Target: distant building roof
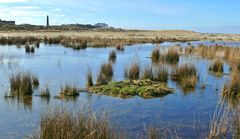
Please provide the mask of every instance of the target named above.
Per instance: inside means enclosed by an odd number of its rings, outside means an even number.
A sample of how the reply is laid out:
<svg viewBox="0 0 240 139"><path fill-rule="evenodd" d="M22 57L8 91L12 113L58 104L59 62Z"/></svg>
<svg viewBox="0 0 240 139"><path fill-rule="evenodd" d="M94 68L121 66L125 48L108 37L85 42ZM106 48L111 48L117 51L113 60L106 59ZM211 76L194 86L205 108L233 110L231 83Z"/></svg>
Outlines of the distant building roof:
<svg viewBox="0 0 240 139"><path fill-rule="evenodd" d="M104 23L96 23L95 26L97 27L104 28L108 28L108 24Z"/></svg>

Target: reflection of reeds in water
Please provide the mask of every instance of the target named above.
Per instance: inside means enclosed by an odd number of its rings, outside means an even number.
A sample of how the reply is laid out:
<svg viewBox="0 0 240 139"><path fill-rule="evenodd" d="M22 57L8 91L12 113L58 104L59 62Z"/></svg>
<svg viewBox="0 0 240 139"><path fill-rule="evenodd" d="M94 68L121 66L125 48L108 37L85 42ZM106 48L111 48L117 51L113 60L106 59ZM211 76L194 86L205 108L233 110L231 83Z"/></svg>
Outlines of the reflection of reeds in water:
<svg viewBox="0 0 240 139"><path fill-rule="evenodd" d="M13 104L14 106L16 102L17 104L17 106L22 107L27 110L31 110L32 108L32 96L10 96L6 95L4 98L6 102L9 102Z"/></svg>
<svg viewBox="0 0 240 139"><path fill-rule="evenodd" d="M109 54L109 61L114 63L116 60L116 58L117 56L115 51L111 51Z"/></svg>
<svg viewBox="0 0 240 139"><path fill-rule="evenodd" d="M10 69L16 69L18 66L21 60L22 59L18 56L7 53L1 53L0 56L0 66L4 67L2 66L8 65L6 66Z"/></svg>

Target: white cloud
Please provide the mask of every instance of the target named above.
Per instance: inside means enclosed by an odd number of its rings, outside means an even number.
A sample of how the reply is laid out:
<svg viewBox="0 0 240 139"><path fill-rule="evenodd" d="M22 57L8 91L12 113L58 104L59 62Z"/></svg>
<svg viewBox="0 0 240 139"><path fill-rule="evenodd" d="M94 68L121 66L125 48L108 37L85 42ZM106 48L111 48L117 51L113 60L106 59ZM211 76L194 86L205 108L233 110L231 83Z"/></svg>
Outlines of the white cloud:
<svg viewBox="0 0 240 139"><path fill-rule="evenodd" d="M0 0L0 3L13 3L24 2L28 2L30 0Z"/></svg>

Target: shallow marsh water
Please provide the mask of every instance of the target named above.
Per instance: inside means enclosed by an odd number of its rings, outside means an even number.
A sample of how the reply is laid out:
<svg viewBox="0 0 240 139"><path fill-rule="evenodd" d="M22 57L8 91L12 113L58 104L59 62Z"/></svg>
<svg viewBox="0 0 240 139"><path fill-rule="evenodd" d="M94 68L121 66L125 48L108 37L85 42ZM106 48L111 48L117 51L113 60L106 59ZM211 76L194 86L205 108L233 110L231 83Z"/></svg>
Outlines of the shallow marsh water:
<svg viewBox="0 0 240 139"><path fill-rule="evenodd" d="M0 98L0 132L1 138L22 138L33 131L36 131L37 123L41 113L48 108L57 106L66 107L72 111L79 109L84 104L88 104L95 112L107 111L111 119L111 123L120 129L127 132L131 137L135 137L137 133L141 133L148 126L156 126L165 131L176 132L178 137L183 138L187 138L206 137L209 127L210 119L214 112L220 97L220 92L223 85L229 78L229 66L225 63L224 68L226 74L221 77L217 77L208 73L208 66L212 61L199 58L200 57L191 57L181 56L179 64L188 63L193 63L197 67L199 75L199 81L195 90L188 92L183 91L174 81L168 80L168 85L175 89L175 93L165 96L161 98L145 99L136 96L136 97L126 99L94 94L82 93L75 100L60 100L52 98L57 95L62 85L66 83L74 84L80 87L85 87L86 83L86 74L90 68L95 78L101 64L108 62L108 54L115 48L88 48L84 50L76 51L69 48L60 47L59 45L47 45L41 44L40 48L36 49L34 54L26 54L24 48L17 48L14 46L0 46L0 53L1 57L0 76L1 79L0 84L1 89ZM40 81L40 88L47 84L51 91L51 98L47 100L35 96L25 99L18 99L4 98L5 94L9 91L9 78L11 73L22 72L30 72L37 75ZM157 47L168 47L179 43L170 43L166 42L159 45L147 44L141 44L125 47L125 51L121 52L117 52L117 58L114 64L114 80L118 81L124 79L124 71L127 66L136 60L144 67L151 64L150 54L153 49ZM240 46L240 43L222 42L219 44L224 44L234 46ZM192 44L204 43L205 44L217 44L213 42L192 42ZM203 83L207 85L205 89L200 88ZM187 46L188 43L181 43L182 46ZM36 90L33 94L37 94L40 90Z"/></svg>

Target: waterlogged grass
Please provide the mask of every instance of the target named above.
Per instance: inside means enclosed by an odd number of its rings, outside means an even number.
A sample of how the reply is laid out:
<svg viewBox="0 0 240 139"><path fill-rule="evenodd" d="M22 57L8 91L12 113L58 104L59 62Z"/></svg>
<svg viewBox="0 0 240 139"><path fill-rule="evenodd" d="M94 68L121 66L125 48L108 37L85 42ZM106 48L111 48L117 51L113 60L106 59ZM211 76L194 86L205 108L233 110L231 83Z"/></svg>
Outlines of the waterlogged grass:
<svg viewBox="0 0 240 139"><path fill-rule="evenodd" d="M155 49L152 51L151 58L153 63L155 63L159 62L160 58L160 50L159 49Z"/></svg>
<svg viewBox="0 0 240 139"><path fill-rule="evenodd" d="M194 65L184 64L185 65L181 65L174 70L171 74L171 79L175 81L179 82L180 86L184 89L195 88L196 84L198 80L198 76L196 67Z"/></svg>
<svg viewBox="0 0 240 139"><path fill-rule="evenodd" d="M167 52L160 53L162 52L159 51L161 50L157 48L152 51L151 58L153 63L157 63L161 61L164 62L172 64L177 64L179 61L180 55L178 51L175 47L172 47L168 49Z"/></svg>
<svg viewBox="0 0 240 139"><path fill-rule="evenodd" d="M39 84L38 78L36 76L29 73L19 73L11 75L10 80L10 91L11 95L31 95L33 94L33 90L36 88L38 88Z"/></svg>
<svg viewBox="0 0 240 139"><path fill-rule="evenodd" d="M91 73L90 69L87 75L87 87L90 87L94 85L93 82L92 71Z"/></svg>
<svg viewBox="0 0 240 139"><path fill-rule="evenodd" d="M126 77L131 80L134 80L139 79L140 75L140 67L139 63L135 63L131 64L128 68L125 69L125 77Z"/></svg>
<svg viewBox="0 0 240 139"><path fill-rule="evenodd" d="M116 139L124 137L124 134L121 134L115 131L110 125L107 116L103 116L100 118L96 118L94 113L90 112L80 111L73 113L68 112L67 110L61 109L52 109L54 110L49 110L41 115L40 124L40 130L36 132L29 136L30 138L37 139Z"/></svg>
<svg viewBox="0 0 240 139"><path fill-rule="evenodd" d="M50 94L50 90L48 86L47 86L43 88L42 88L39 95L37 95L37 96L49 98L51 95Z"/></svg>
<svg viewBox="0 0 240 139"><path fill-rule="evenodd" d="M113 76L113 68L111 63L105 63L101 65L101 68L99 74L98 72L97 81L97 85L102 85L107 84L112 80Z"/></svg>
<svg viewBox="0 0 240 139"><path fill-rule="evenodd" d="M224 71L224 65L223 60L222 62L219 58L218 60L216 60L210 65L209 70L209 71L214 73L217 74L221 75Z"/></svg>
<svg viewBox="0 0 240 139"><path fill-rule="evenodd" d="M39 130L36 130L27 136L27 138L34 139L117 139L140 138L153 139L164 138L168 138L172 137L177 138L177 134L176 136L174 132L169 135L165 132L161 132L159 128L153 126L147 127L143 132L139 133L134 136L130 136L123 131L119 131L117 126L113 127L109 119L107 114L103 112L100 114L93 113L91 110L75 110L73 113L63 108L53 108L45 111L41 115L39 123Z"/></svg>
<svg viewBox="0 0 240 139"><path fill-rule="evenodd" d="M168 80L169 72L168 74L168 70L164 65L160 65L156 67L145 67L144 71L143 69L143 74L141 79L148 79L154 81L163 82L167 82Z"/></svg>
<svg viewBox="0 0 240 139"><path fill-rule="evenodd" d="M224 60L233 61L240 60L240 48L238 47L234 47L219 45L215 45L211 46L200 44L202 45L200 45L196 47L189 46L186 48L185 49L185 53L190 54L201 56L203 58L212 59L219 58L223 58Z"/></svg>
<svg viewBox="0 0 240 139"><path fill-rule="evenodd" d="M79 91L78 87L74 86L76 85L71 85L67 84L62 87L61 88L59 95L54 98L62 98L65 99L63 98L74 97L79 96Z"/></svg>
<svg viewBox="0 0 240 139"><path fill-rule="evenodd" d="M232 99L240 101L240 75L238 70L236 69L235 68L232 72L230 82L224 85L223 91L222 94L226 99Z"/></svg>
<svg viewBox="0 0 240 139"><path fill-rule="evenodd" d="M173 48L169 48L167 52L168 53L163 54L162 59L164 61L170 63L178 63L179 61L180 56L178 50L176 48L172 47Z"/></svg>
<svg viewBox="0 0 240 139"><path fill-rule="evenodd" d="M119 97L126 97L139 96L145 98L160 97L166 95L170 93L173 93L174 90L168 87L166 83L155 82L150 80L125 80L127 81L112 82L106 85L90 87L88 91L91 93L94 93L107 95Z"/></svg>
<svg viewBox="0 0 240 139"><path fill-rule="evenodd" d="M120 51L124 51L124 47L123 44L117 44L116 47L117 50Z"/></svg>

